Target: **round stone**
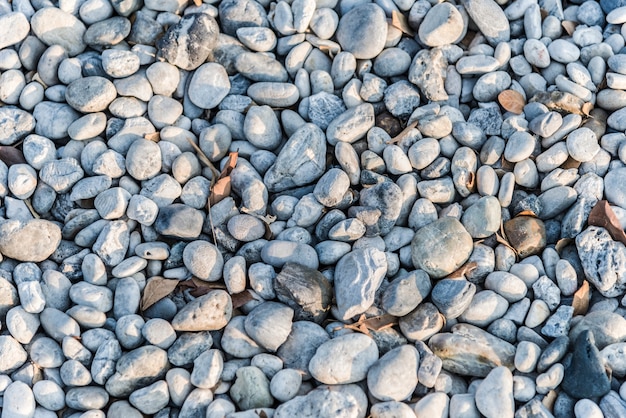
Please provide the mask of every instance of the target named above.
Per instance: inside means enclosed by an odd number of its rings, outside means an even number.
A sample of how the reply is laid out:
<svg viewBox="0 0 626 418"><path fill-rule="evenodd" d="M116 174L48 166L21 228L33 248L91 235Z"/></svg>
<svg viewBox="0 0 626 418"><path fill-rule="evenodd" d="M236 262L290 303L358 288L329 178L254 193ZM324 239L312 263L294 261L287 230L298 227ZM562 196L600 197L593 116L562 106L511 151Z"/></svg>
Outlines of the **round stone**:
<svg viewBox="0 0 626 418"><path fill-rule="evenodd" d="M183 263L190 273L202 280L211 281L217 281L222 277L222 273L224 262L221 252L213 245L206 241L193 241L184 248L183 255Z"/></svg>
<svg viewBox="0 0 626 418"><path fill-rule="evenodd" d="M343 50L352 53L356 59L370 59L374 58L383 50L387 36L388 27L383 9L373 2L355 7L341 17L336 34L336 38Z"/></svg>
<svg viewBox="0 0 626 418"><path fill-rule="evenodd" d="M68 104L74 109L84 113L99 112L106 110L109 105L117 96L117 92L113 83L105 78L97 76L92 76L78 79L69 84L65 93L65 98Z"/></svg>
<svg viewBox="0 0 626 418"><path fill-rule="evenodd" d="M126 159L126 170L135 180L147 180L157 175L161 169L161 149L155 142L141 138L134 141L127 152Z"/></svg>
<svg viewBox="0 0 626 418"><path fill-rule="evenodd" d="M204 109L212 109L218 106L230 91L231 85L226 71L223 66L217 63L206 63L197 68L192 77L188 88L189 100L198 107Z"/></svg>
<svg viewBox="0 0 626 418"><path fill-rule="evenodd" d="M441 278L453 272L466 262L473 250L473 241L471 236L460 222L454 218L444 217L425 226L417 231L411 243L411 256L414 266L425 271L434 278Z"/></svg>

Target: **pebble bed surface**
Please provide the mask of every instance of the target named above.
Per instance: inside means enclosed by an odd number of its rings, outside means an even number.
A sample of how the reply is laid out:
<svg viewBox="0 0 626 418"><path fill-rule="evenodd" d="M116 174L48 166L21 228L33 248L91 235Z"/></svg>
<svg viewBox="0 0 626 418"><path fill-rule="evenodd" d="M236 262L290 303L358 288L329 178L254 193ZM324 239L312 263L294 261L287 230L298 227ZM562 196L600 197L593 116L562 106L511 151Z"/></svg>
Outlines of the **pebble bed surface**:
<svg viewBox="0 0 626 418"><path fill-rule="evenodd" d="M0 0L0 418L175 418L322 417L431 418L626 417L626 0L279 0Z"/></svg>

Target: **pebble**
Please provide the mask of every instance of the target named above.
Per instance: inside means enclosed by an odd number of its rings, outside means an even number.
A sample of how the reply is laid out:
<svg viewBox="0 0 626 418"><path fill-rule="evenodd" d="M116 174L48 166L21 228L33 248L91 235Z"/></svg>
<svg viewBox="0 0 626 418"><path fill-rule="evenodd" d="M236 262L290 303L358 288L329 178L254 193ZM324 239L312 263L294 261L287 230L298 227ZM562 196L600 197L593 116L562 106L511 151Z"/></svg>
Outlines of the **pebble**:
<svg viewBox="0 0 626 418"><path fill-rule="evenodd" d="M359 333L338 336L320 345L309 363L309 371L315 379L325 384L345 384L357 382L366 378L369 368L379 359L379 352L374 340L367 336Z"/></svg>
<svg viewBox="0 0 626 418"><path fill-rule="evenodd" d="M385 40L387 36L387 25L385 19L385 13L378 5L372 4L358 6L352 9L340 18L336 34L336 38L343 50L352 53L356 59L370 59L376 57L383 49Z"/></svg>
<svg viewBox="0 0 626 418"><path fill-rule="evenodd" d="M228 322L232 315L232 302L230 297L225 291L219 290L214 290L194 300L181 309L172 320L171 324L176 331L209 331L223 328Z"/></svg>
<svg viewBox="0 0 626 418"><path fill-rule="evenodd" d="M515 413L515 402L513 396L513 376L510 370L502 365L493 369L477 387L475 397L477 409L486 417L513 417Z"/></svg>
<svg viewBox="0 0 626 418"><path fill-rule="evenodd" d="M276 408L274 415L275 418L284 418L297 415L303 411L310 411L311 416L331 416L338 410L344 411L351 416L361 416L366 413L367 405L367 397L363 390L357 385L351 384L337 386L321 386L312 390L303 396L298 396Z"/></svg>
<svg viewBox="0 0 626 418"><path fill-rule="evenodd" d="M230 395L232 398L242 410L271 407L273 403L273 399L270 392L269 383L267 378L259 368L250 366L239 368L236 373L237 377L235 383L231 386Z"/></svg>
<svg viewBox="0 0 626 418"><path fill-rule="evenodd" d="M626 260L625 248L621 243L615 242L604 228L591 226L576 237L576 245L579 252L584 255L581 258L582 266L590 282L605 296L610 297L621 293L622 289L625 285L624 281L619 273L621 266Z"/></svg>
<svg viewBox="0 0 626 418"><path fill-rule="evenodd" d="M419 352L413 347L404 345L385 353L377 362L372 365L367 374L368 389L373 396L383 401L400 401L408 398L414 391L418 381L417 371L419 360ZM389 374L396 377L392 380L388 378Z"/></svg>
<svg viewBox="0 0 626 418"><path fill-rule="evenodd" d="M41 41L47 45L59 45L65 49L70 56L74 56L82 52L86 46L83 41L83 37L86 31L85 25L76 17L71 14L66 12L59 8L53 7L45 7L34 13L30 20L30 25L33 32ZM54 21L54 24L49 23Z"/></svg>
<svg viewBox="0 0 626 418"><path fill-rule="evenodd" d="M434 278L441 278L451 273L457 269L467 261L473 249L473 245L471 237L467 231L460 222L452 218L445 217L433 222L420 229L413 239L411 246L412 261L416 268L420 268L425 271ZM454 246L454 257L450 257L449 246ZM437 240L433 239L437 236Z"/></svg>

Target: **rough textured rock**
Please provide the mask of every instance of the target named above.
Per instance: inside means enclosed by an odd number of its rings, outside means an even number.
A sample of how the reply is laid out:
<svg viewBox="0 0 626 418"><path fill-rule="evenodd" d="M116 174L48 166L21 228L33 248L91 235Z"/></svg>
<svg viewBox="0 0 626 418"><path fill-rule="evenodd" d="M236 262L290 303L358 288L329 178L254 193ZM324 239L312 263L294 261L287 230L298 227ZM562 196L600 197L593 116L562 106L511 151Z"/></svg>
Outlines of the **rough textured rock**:
<svg viewBox="0 0 626 418"><path fill-rule="evenodd" d="M607 230L601 227L590 226L576 237L576 245L583 269L588 280L606 297L614 297L622 295L626 289L626 247L621 242L613 241Z"/></svg>

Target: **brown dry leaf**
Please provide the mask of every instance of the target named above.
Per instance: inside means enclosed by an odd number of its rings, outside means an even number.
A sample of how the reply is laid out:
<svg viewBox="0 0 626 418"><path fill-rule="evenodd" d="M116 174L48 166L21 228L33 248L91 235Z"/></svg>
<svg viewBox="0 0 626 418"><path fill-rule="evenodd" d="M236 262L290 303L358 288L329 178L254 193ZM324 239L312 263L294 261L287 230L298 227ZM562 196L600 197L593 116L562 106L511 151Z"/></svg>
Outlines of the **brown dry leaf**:
<svg viewBox="0 0 626 418"><path fill-rule="evenodd" d="M0 146L0 160L2 161L9 167L15 164L25 164L26 161L23 155L22 151L12 146Z"/></svg>
<svg viewBox="0 0 626 418"><path fill-rule="evenodd" d="M524 98L522 94L515 90L509 89L501 92L498 96L498 101L503 108L508 111L517 114L521 114L526 103Z"/></svg>
<svg viewBox="0 0 626 418"><path fill-rule="evenodd" d="M393 326L398 323L398 318L388 314L368 318L367 319L363 313L359 318L358 321L352 324L347 324L343 327L349 329L368 335L370 335L369 331L379 331Z"/></svg>
<svg viewBox="0 0 626 418"><path fill-rule="evenodd" d="M253 300L254 300L254 297L249 291L245 290L244 291L236 294L231 294L232 304L233 309L236 309L240 307Z"/></svg>
<svg viewBox="0 0 626 418"><path fill-rule="evenodd" d="M198 7L202 6L202 2L203 4L202 0L193 0L194 5Z"/></svg>
<svg viewBox="0 0 626 418"><path fill-rule="evenodd" d="M151 140L149 141L155 142L159 142L160 140L160 132L156 132L152 133L149 133L144 135L144 139Z"/></svg>
<svg viewBox="0 0 626 418"><path fill-rule="evenodd" d="M231 187L230 174L235 167L237 162L238 156L238 152L231 152L229 155L229 159L227 163L216 182L212 187L209 202L210 205L214 205L225 198L230 196L231 191Z"/></svg>
<svg viewBox="0 0 626 418"><path fill-rule="evenodd" d="M406 17L402 14L394 10L392 13L392 20L391 24L395 27L400 30L404 33L412 37L415 36L415 32L410 26Z"/></svg>
<svg viewBox="0 0 626 418"><path fill-rule="evenodd" d="M600 200L594 207L590 213L588 219L588 224L605 228L609 233L613 239L613 240L623 242L626 246L626 234L622 228L619 220L606 200Z"/></svg>
<svg viewBox="0 0 626 418"><path fill-rule="evenodd" d="M576 28L577 24L576 22L570 21L562 21L561 26L565 29L569 36L572 36Z"/></svg>
<svg viewBox="0 0 626 418"><path fill-rule="evenodd" d="M447 276L445 277L448 279L463 278L469 273L470 273L478 267L478 263L473 261L465 264L455 271Z"/></svg>
<svg viewBox="0 0 626 418"><path fill-rule="evenodd" d="M590 291L590 287L588 281L584 280L582 286L574 293L573 297L572 306L574 309L573 315L583 315L587 313L591 296Z"/></svg>
<svg viewBox="0 0 626 418"><path fill-rule="evenodd" d="M587 103L584 103L581 109L584 115L586 116L590 116L591 112L594 108L594 107L593 103L589 102L585 102Z"/></svg>
<svg viewBox="0 0 626 418"><path fill-rule="evenodd" d="M144 311L173 292L177 285L181 283L179 280L171 279L166 279L159 276L155 276L147 281L140 304L140 309Z"/></svg>

